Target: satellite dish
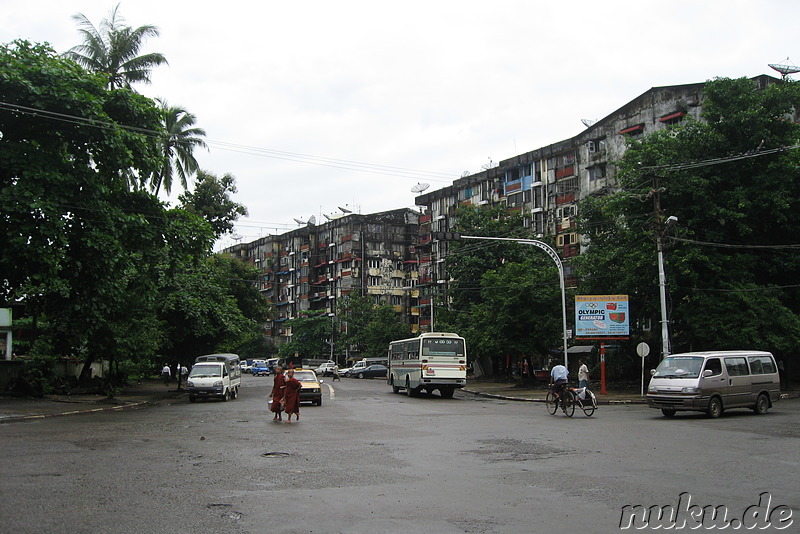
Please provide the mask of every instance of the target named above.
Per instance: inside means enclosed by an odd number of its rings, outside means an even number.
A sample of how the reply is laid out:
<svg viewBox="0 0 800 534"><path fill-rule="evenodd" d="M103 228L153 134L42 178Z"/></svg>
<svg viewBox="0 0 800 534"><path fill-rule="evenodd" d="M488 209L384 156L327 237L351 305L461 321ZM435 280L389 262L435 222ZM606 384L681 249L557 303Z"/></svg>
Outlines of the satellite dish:
<svg viewBox="0 0 800 534"><path fill-rule="evenodd" d="M326 214L323 214L323 215L326 219L326 220L330 221L334 219L330 216Z"/></svg>
<svg viewBox="0 0 800 534"><path fill-rule="evenodd" d="M299 225L305 225L306 223L306 222L300 219L296 218L294 218L294 221Z"/></svg>
<svg viewBox="0 0 800 534"><path fill-rule="evenodd" d="M790 64L789 58L787 56L785 64L768 64L769 67L778 72L782 74L782 79L785 80L788 76L788 75L800 72L800 67L795 66Z"/></svg>
<svg viewBox="0 0 800 534"><path fill-rule="evenodd" d="M590 127L598 121L595 119L581 119L581 121L587 128Z"/></svg>
<svg viewBox="0 0 800 534"><path fill-rule="evenodd" d="M417 193L421 193L428 189L431 185L427 183L419 183L417 184L411 188L411 192Z"/></svg>
<svg viewBox="0 0 800 534"><path fill-rule="evenodd" d="M346 214L351 213L352 213L352 211L342 207L337 208L342 211L342 212Z"/></svg>
<svg viewBox="0 0 800 534"><path fill-rule="evenodd" d="M315 225L316 223L316 217L313 215L312 214L308 220L308 225L311 226Z"/></svg>

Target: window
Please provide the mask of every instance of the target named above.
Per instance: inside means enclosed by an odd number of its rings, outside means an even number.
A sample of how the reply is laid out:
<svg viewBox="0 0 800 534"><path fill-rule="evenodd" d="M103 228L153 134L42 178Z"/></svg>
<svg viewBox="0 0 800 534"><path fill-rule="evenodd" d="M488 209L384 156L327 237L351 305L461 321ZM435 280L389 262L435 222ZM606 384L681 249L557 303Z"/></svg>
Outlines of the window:
<svg viewBox="0 0 800 534"><path fill-rule="evenodd" d="M557 236L557 242L558 246L565 246L577 243L577 233L569 233L567 234L562 234Z"/></svg>
<svg viewBox="0 0 800 534"><path fill-rule="evenodd" d="M402 297L398 296L392 296L391 299L391 304L397 306L403 305L402 304Z"/></svg>
<svg viewBox="0 0 800 534"><path fill-rule="evenodd" d="M368 285L371 286L377 286L381 285L381 278L376 276L372 276L368 277Z"/></svg>
<svg viewBox="0 0 800 534"><path fill-rule="evenodd" d="M747 376L749 373L747 363L745 357L731 357L724 359L725 365L729 376Z"/></svg>
<svg viewBox="0 0 800 534"><path fill-rule="evenodd" d="M777 372L773 361L769 356L750 356L748 358L752 375L753 374L773 374Z"/></svg>
<svg viewBox="0 0 800 534"><path fill-rule="evenodd" d="M367 264L368 268L372 269L376 269L380 268L380 260L378 259L368 259Z"/></svg>
<svg viewBox="0 0 800 534"><path fill-rule="evenodd" d="M709 370L713 372L711 376L715 376L721 374L722 370L721 363L718 358L712 358L706 361L705 370Z"/></svg>
<svg viewBox="0 0 800 534"><path fill-rule="evenodd" d="M596 165L588 168L589 176L589 181L593 181L601 179L606 177L606 165Z"/></svg>

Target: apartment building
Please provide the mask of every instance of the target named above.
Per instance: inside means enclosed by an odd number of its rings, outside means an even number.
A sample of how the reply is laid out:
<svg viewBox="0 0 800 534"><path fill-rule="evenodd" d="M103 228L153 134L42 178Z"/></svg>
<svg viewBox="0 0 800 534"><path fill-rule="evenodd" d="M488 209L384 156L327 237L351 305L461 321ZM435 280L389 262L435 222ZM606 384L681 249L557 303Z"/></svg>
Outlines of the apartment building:
<svg viewBox="0 0 800 534"><path fill-rule="evenodd" d="M415 247L418 240L418 212L404 208L375 214L347 214L318 225L310 224L280 235L272 235L227 248L222 252L259 267L262 273L258 282L259 291L275 306L275 315L266 328L266 335L275 345L287 342L292 333L287 321L311 311L323 312L332 317L336 317L337 301L354 290L372 297L376 304L389 304L403 317L413 332L419 329L419 296L415 288L418 281L418 261Z"/></svg>
<svg viewBox="0 0 800 534"><path fill-rule="evenodd" d="M433 287L446 280L443 264L447 254L447 243L430 239L432 232L452 230L457 224L455 213L459 205L504 205L509 210L520 212L533 236L551 245L559 254L563 262L568 285L575 285L570 259L580 254L582 241L575 224L579 202L591 195L598 195L613 191L616 186L614 163L621 158L629 142L656 131L666 129L690 117L700 119L704 82L685 85L654 87L600 120L583 120L585 129L577 136L500 161L497 166L456 180L449 186L418 196L415 203L423 209L420 218L420 282ZM752 79L761 88L779 80L770 76L762 75ZM428 324L430 320L430 306L424 306L420 324Z"/></svg>

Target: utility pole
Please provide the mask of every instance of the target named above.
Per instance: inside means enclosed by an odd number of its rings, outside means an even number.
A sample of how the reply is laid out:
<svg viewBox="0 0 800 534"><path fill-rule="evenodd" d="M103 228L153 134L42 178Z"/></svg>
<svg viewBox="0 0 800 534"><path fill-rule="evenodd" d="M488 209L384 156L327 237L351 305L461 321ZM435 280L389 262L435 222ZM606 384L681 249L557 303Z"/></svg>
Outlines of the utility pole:
<svg viewBox="0 0 800 534"><path fill-rule="evenodd" d="M677 217L673 216L668 217L665 223L662 223L662 213L660 201L660 194L663 190L660 188L658 175L653 175L653 188L650 193L653 197L654 203L655 225L657 252L661 324L662 351L662 360L668 356L671 352L668 317L667 313L666 282L663 251L663 238L669 226L677 222Z"/></svg>

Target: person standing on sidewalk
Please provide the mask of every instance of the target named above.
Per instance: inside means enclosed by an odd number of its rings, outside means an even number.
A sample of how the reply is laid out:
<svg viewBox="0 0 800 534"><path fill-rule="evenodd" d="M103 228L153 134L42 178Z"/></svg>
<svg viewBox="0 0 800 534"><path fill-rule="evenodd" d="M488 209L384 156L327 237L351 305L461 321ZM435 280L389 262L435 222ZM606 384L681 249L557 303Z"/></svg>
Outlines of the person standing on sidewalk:
<svg viewBox="0 0 800 534"><path fill-rule="evenodd" d="M165 363L163 368L162 369L161 373L162 377L164 380L165 385L169 385L171 375L171 371L169 365Z"/></svg>
<svg viewBox="0 0 800 534"><path fill-rule="evenodd" d="M277 366L275 369L275 376L273 380L273 387L270 395L272 400L270 407L270 409L274 414L273 421L277 422L282 420L282 412L283 408L282 404L284 399L285 389L285 378L281 367Z"/></svg>
<svg viewBox="0 0 800 534"><path fill-rule="evenodd" d="M582 358L579 362L578 378L579 380L579 388L583 388L586 387L589 379L588 372L588 368Z"/></svg>

